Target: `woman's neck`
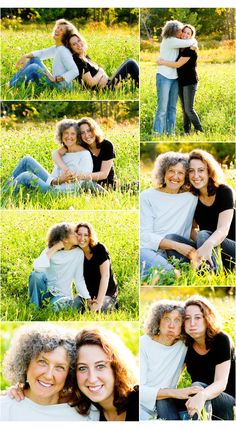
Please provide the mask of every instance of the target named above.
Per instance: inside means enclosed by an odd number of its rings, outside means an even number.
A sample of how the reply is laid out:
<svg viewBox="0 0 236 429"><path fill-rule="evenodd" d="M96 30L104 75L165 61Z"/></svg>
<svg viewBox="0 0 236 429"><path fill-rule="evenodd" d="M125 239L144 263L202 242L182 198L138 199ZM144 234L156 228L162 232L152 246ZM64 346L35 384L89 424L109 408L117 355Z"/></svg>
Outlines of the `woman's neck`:
<svg viewBox="0 0 236 429"><path fill-rule="evenodd" d="M54 395L51 397L45 398L41 398L33 394L33 393L30 388L24 390L24 395L29 399L35 403L41 405L53 405L58 404L59 396L59 394Z"/></svg>
<svg viewBox="0 0 236 429"><path fill-rule="evenodd" d="M99 403L100 406L102 407L103 413L107 421L116 421L121 420L119 421L124 421L126 416L126 412L122 413L118 415L117 410L113 403L114 399L114 397L113 396Z"/></svg>

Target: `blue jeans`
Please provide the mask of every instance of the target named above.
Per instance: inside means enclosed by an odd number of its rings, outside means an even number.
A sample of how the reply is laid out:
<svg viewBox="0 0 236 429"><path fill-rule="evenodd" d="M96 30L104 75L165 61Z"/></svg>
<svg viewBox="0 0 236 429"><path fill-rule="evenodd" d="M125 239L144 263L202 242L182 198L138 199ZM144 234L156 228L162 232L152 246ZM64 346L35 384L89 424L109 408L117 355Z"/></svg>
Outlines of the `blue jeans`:
<svg viewBox="0 0 236 429"><path fill-rule="evenodd" d="M227 268L231 268L231 269L235 267L236 257L236 249L235 245L236 245L235 241L227 238L225 238L225 239L218 247L214 248L214 251L212 255L213 267L214 270L217 271L221 268L221 263L223 263L223 266ZM212 231L202 230L198 232L196 243L198 249L199 249L212 234ZM220 254L219 249L221 249L221 257ZM222 262L221 260L222 257Z"/></svg>
<svg viewBox="0 0 236 429"><path fill-rule="evenodd" d="M50 303L53 305L54 310L59 310L64 308L69 307L75 308L79 310L84 306L84 299L78 296L73 300L61 294L57 295L53 295L48 289L47 284L48 283L46 274L43 272L32 272L29 277L28 286L29 295L30 299L30 303L35 305L41 307Z"/></svg>
<svg viewBox="0 0 236 429"><path fill-rule="evenodd" d="M234 420L234 413L233 408L235 404L235 398L227 393L223 392L222 392L215 398L205 402L207 403L205 404L210 403L212 408L212 420ZM195 382L191 384L193 385L191 386L201 386L205 388L209 385L202 382Z"/></svg>
<svg viewBox="0 0 236 429"><path fill-rule="evenodd" d="M154 131L160 134L166 133L170 135L174 134L176 117L176 108L178 96L178 79L169 79L157 73L156 77L156 81L158 101L158 105L155 116L153 127Z"/></svg>
<svg viewBox="0 0 236 429"><path fill-rule="evenodd" d="M200 121L199 117L194 109L194 102L195 96L197 89L197 84L191 84L193 85L179 86L179 95L183 114L184 128L185 133L189 133L191 128L191 123L192 123L196 131L203 131Z"/></svg>
<svg viewBox="0 0 236 429"><path fill-rule="evenodd" d="M45 72L47 69L41 60L37 56L29 59L21 69L16 73L14 75L10 80L10 87L14 87L21 86L24 82L26 87L30 81L35 82L39 87L43 83L51 87L60 89L64 88L71 89L72 87L72 83L67 83L66 81L60 82L51 82L45 74Z"/></svg>

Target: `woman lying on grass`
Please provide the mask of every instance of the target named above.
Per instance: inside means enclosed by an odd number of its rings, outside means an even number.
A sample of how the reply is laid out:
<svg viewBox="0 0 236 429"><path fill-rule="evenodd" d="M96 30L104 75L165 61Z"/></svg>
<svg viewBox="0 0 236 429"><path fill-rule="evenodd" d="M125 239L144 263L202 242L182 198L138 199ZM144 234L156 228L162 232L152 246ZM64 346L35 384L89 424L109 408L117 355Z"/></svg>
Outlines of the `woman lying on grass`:
<svg viewBox="0 0 236 429"><path fill-rule="evenodd" d="M55 41L55 46L48 48L31 52L23 55L18 61L16 65L17 68L22 67L10 80L10 87L14 87L21 86L24 82L26 87L30 81L36 83L39 87L43 88L43 84L50 87L58 89L66 88L67 89L71 89L73 80L78 74L78 70L74 61L73 60L70 50L65 47L63 43L63 36L65 32L69 30L73 31L75 28L71 22L61 19L56 22L53 32L53 37ZM53 58L52 73L48 70L41 60L47 59L49 58ZM26 62L27 58L30 60Z"/></svg>
<svg viewBox="0 0 236 429"><path fill-rule="evenodd" d="M4 187L4 192L9 191L11 187L15 193L19 192L20 187L35 190L39 190L43 193L50 192L56 194L69 194L78 193L83 189L89 189L94 192L104 192L104 190L100 185L89 180L81 180L81 173L87 174L87 177L92 174L93 166L92 158L89 151L79 144L79 129L75 120L67 119L58 122L56 129L56 139L65 149L63 156L64 166L64 170L56 166L50 175L34 158L27 155L20 161L11 175Z"/></svg>
<svg viewBox="0 0 236 429"><path fill-rule="evenodd" d="M73 58L78 68L78 79L79 83L83 83L86 87L94 89L101 89L105 88L112 89L123 83L130 78L136 88L139 86L139 67L135 60L131 59L126 60L116 71L111 78L108 77L105 71L94 62L87 56L87 44L85 39L76 31L69 29L65 33L63 38L65 45L73 54Z"/></svg>

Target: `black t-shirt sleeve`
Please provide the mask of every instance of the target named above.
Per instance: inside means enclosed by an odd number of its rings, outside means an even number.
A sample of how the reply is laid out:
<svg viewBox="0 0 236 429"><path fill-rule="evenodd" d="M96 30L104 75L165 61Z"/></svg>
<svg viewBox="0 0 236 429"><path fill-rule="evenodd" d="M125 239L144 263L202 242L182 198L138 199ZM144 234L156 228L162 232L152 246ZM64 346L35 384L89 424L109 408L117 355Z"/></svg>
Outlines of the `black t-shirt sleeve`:
<svg viewBox="0 0 236 429"><path fill-rule="evenodd" d="M234 207L233 194L233 192L230 187L229 187L225 185L221 185L218 189L218 200L220 212L222 212L226 210L231 209Z"/></svg>
<svg viewBox="0 0 236 429"><path fill-rule="evenodd" d="M189 48L186 48L182 51L181 51L179 56L182 57L180 56L185 57L190 57L190 59L193 55L193 53L194 51Z"/></svg>
<svg viewBox="0 0 236 429"><path fill-rule="evenodd" d="M216 365L220 364L231 359L231 346L229 337L224 333L219 333L215 338L215 340L212 347L215 353L215 361Z"/></svg>
<svg viewBox="0 0 236 429"><path fill-rule="evenodd" d="M106 260L110 260L109 254L107 250L103 244L102 243L98 243L96 247L96 257L98 264L98 265L102 265Z"/></svg>
<svg viewBox="0 0 236 429"><path fill-rule="evenodd" d="M109 141L108 140L104 140L101 144L102 144L101 149L102 155L102 159L104 160L108 160L112 159L116 157L114 148L113 144Z"/></svg>

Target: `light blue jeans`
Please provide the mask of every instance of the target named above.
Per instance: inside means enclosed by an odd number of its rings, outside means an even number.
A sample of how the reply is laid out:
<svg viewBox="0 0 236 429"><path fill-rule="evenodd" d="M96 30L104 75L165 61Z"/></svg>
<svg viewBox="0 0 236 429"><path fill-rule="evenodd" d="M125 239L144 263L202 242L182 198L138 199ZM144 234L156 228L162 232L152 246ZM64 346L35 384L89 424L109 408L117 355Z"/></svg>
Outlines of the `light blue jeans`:
<svg viewBox="0 0 236 429"><path fill-rule="evenodd" d="M16 87L21 86L23 82L27 86L30 81L34 82L41 87L43 83L53 88L62 89L62 88L71 89L72 87L72 83L67 83L66 81L58 82L51 82L44 73L47 69L41 60L37 56L29 59L21 69L13 75L13 76L10 80L10 87Z"/></svg>
<svg viewBox="0 0 236 429"><path fill-rule="evenodd" d="M176 108L178 97L178 79L169 79L158 73L157 72L156 79L157 94L158 100L158 105L154 119L153 130L159 134L163 134L164 132L169 135L173 135L174 134L176 118Z"/></svg>
<svg viewBox="0 0 236 429"><path fill-rule="evenodd" d="M63 295L54 295L48 290L47 283L48 283L46 274L43 272L32 272L29 277L28 285L28 289L29 293L30 303L36 306L41 307L51 303L56 311L64 308L69 307L75 308L79 310L83 308L84 304L84 299L79 296L77 296L74 300L67 297Z"/></svg>
<svg viewBox="0 0 236 429"><path fill-rule="evenodd" d="M96 193L103 194L106 192L103 187L95 182L86 180L75 183L75 190L67 189L60 189L59 187L55 187L47 183L46 182L50 175L32 156L26 155L18 164L15 169L12 173L10 179L6 183L3 188L3 192L7 192L12 186L14 192L17 193L21 186L31 189L36 190L41 190L42 193L51 192L56 194L61 193L66 194L70 194L75 192L79 193L82 189L86 191L90 190L92 193Z"/></svg>

